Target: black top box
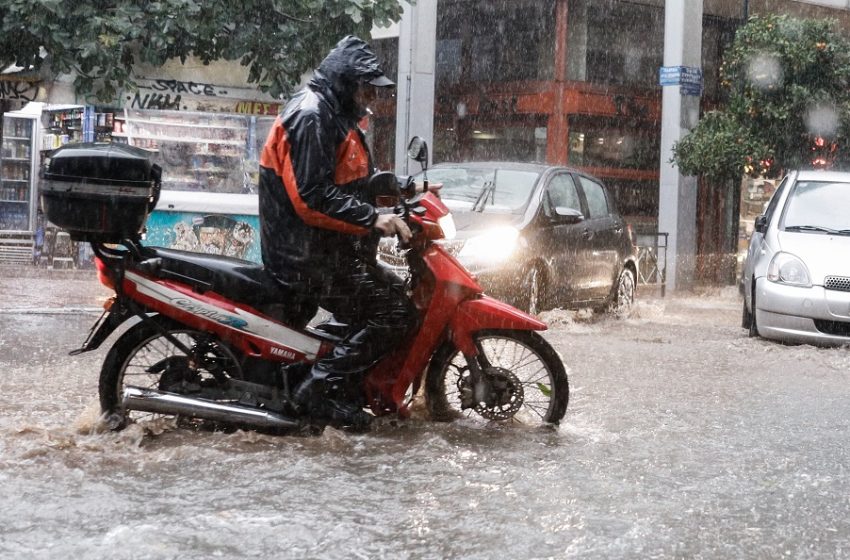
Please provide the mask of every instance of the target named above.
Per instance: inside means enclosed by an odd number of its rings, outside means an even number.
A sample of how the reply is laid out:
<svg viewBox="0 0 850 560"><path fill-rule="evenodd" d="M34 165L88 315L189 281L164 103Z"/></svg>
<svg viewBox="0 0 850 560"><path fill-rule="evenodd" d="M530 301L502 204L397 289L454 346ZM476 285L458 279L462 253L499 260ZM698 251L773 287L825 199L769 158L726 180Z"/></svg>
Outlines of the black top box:
<svg viewBox="0 0 850 560"><path fill-rule="evenodd" d="M68 231L74 240L117 243L126 238L138 238L148 214L153 210L159 195L161 169L150 161L149 153L141 149L121 144L97 143L68 144L53 151L46 159L41 174L42 207L48 220L57 226Z"/></svg>

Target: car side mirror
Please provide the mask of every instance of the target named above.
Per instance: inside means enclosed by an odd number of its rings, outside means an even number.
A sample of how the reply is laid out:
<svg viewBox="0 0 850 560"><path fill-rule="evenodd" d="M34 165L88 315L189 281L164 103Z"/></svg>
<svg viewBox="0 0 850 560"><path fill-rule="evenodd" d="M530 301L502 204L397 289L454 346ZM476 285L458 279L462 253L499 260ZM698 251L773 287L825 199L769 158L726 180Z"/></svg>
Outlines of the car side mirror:
<svg viewBox="0 0 850 560"><path fill-rule="evenodd" d="M767 229L767 217L764 215L760 215L755 218L754 229L756 232L764 234Z"/></svg>
<svg viewBox="0 0 850 560"><path fill-rule="evenodd" d="M572 208L558 206L554 208L554 213L552 217L554 222L561 224L573 224L578 223L584 220L584 216L579 210Z"/></svg>

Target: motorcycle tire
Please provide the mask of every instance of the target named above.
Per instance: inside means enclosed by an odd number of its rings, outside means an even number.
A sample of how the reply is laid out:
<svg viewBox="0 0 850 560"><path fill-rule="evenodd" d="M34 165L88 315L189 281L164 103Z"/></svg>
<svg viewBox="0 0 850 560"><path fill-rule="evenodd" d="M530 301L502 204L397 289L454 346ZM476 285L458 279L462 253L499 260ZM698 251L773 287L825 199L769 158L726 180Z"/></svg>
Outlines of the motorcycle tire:
<svg viewBox="0 0 850 560"><path fill-rule="evenodd" d="M122 396L125 386L165 390L177 393L189 393L193 386L199 387L201 383L209 384L214 376L210 373L213 368L230 377L242 377L239 362L234 353L227 345L211 335L189 328L163 316L156 315L134 325L122 334L108 352L103 364L99 379L99 397L103 423L108 430L121 430L134 421L152 426L165 415L136 411L125 411L122 406ZM201 363L201 367L195 367L187 355L164 336L165 331L188 347L198 349L203 344L203 352L194 358L195 363Z"/></svg>
<svg viewBox="0 0 850 560"><path fill-rule="evenodd" d="M431 418L437 421L448 421L458 418L477 415L489 420L509 420L525 424L558 424L566 412L569 396L568 378L562 361L557 353L542 336L532 331L494 330L475 333L476 344L483 350L489 364L483 364L482 369L492 382L490 387L497 387L496 393L489 403L483 402L463 409L463 395L471 390L469 382L469 368L464 357L449 340L444 342L432 357L426 376L425 387L426 405Z"/></svg>

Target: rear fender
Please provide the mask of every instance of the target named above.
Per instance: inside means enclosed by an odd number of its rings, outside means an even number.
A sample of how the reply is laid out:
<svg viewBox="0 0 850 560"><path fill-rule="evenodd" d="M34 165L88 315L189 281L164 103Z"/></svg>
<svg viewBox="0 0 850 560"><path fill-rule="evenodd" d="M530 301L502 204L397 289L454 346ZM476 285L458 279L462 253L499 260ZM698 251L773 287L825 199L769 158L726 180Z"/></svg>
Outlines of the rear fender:
<svg viewBox="0 0 850 560"><path fill-rule="evenodd" d="M74 350L69 353L71 355L77 355L89 351L97 349L109 336L113 332L122 324L129 319L138 316L126 306L115 303L106 311L105 311L92 327L86 339L80 348Z"/></svg>
<svg viewBox="0 0 850 560"><path fill-rule="evenodd" d="M476 299L466 300L459 305L457 311L450 321L450 335L454 346L466 355L476 355L477 351L473 339L474 333L484 330L523 330L540 331L548 329L546 324L506 303L487 296L483 296Z"/></svg>

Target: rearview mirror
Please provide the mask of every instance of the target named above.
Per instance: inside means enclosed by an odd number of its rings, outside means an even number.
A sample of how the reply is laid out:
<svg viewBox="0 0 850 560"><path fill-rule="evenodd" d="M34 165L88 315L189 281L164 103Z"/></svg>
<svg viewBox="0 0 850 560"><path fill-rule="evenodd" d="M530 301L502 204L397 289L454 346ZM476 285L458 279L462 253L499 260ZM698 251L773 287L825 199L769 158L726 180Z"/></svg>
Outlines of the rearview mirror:
<svg viewBox="0 0 850 560"><path fill-rule="evenodd" d="M408 157L422 164L423 168L427 165L428 159L428 150L426 141L418 136L414 136L408 145L407 152Z"/></svg>
<svg viewBox="0 0 850 560"><path fill-rule="evenodd" d="M767 229L767 217L764 215L760 215L755 218L754 225L754 231L764 234Z"/></svg>
<svg viewBox="0 0 850 560"><path fill-rule="evenodd" d="M572 208L557 206L554 210L553 221L562 224L573 224L578 223L584 220L584 216L579 210Z"/></svg>

